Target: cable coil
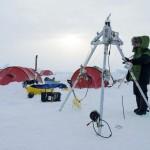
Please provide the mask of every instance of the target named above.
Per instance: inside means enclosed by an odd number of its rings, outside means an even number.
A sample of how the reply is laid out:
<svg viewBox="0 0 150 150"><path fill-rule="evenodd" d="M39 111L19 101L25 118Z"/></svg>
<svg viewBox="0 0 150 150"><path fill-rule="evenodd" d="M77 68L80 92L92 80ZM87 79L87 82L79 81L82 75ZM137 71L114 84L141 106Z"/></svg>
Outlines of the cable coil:
<svg viewBox="0 0 150 150"><path fill-rule="evenodd" d="M94 131L95 131L96 135L97 135L103 138L110 138L112 136L112 132L111 129L109 125L106 121L101 119L100 114L99 115L98 111L95 110L90 113L90 117L91 121L87 124L87 126L91 123L92 123ZM98 132L96 129L96 125L97 127L97 128L105 126L102 124L102 122L106 124L110 133L108 136L105 136L99 133Z"/></svg>

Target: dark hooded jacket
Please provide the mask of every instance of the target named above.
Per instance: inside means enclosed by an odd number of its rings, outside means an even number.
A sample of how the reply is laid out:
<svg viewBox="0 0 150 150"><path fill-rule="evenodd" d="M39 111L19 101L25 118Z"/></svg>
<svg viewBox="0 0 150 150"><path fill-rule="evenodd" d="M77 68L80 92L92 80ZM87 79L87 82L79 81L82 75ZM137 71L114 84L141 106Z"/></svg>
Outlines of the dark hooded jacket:
<svg viewBox="0 0 150 150"><path fill-rule="evenodd" d="M146 84L150 83L150 50L148 49L149 43L149 37L147 36L140 36L141 42L140 47L137 47L133 48L134 55L132 60L131 61L133 65L133 66L132 70L138 82L139 81L141 83Z"/></svg>

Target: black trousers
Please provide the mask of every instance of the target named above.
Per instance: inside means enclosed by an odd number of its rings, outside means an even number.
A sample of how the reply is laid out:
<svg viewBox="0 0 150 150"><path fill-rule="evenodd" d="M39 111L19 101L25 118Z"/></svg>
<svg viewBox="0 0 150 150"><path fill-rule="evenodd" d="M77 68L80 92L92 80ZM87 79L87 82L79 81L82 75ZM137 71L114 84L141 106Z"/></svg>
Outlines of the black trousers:
<svg viewBox="0 0 150 150"><path fill-rule="evenodd" d="M146 111L148 106L147 105L140 92L135 83L133 83L133 91L136 97L136 101L138 109L142 111ZM148 102L147 90L148 92L147 87L147 83L142 82L144 83L140 82L139 82L139 84L143 92L146 97L146 98Z"/></svg>

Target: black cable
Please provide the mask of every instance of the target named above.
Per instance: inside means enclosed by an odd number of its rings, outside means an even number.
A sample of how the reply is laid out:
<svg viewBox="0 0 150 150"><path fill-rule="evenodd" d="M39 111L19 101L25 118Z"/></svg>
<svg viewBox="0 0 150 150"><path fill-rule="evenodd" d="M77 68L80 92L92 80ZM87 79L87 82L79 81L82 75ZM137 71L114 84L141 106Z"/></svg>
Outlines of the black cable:
<svg viewBox="0 0 150 150"><path fill-rule="evenodd" d="M112 132L110 127L108 123L104 120L101 119L101 122L104 122L107 126L110 132L110 135L108 136L104 136L100 134L96 131L96 129L94 125L94 121L92 121L93 127L94 130L97 135L103 138L110 138L112 136Z"/></svg>
<svg viewBox="0 0 150 150"><path fill-rule="evenodd" d="M88 83L88 87L87 87L85 95L83 97L79 99L76 94L75 91L75 89L73 89L72 90L74 97L74 98L79 100L79 102L83 101L86 97L88 93L89 85ZM69 84L72 89L72 84L71 81L71 80L67 80L67 81ZM79 82L79 81L78 80L78 82Z"/></svg>
<svg viewBox="0 0 150 150"><path fill-rule="evenodd" d="M109 125L105 120L101 119L100 115L98 111L95 110L90 113L90 117L91 121L86 125L88 126L91 122L93 126L93 128L94 130L97 135L103 138L110 138L112 136L112 132L110 126ZM106 124L109 130L110 134L107 136L105 136L97 132L95 125L96 123L98 129L99 128L104 126L102 123L104 122Z"/></svg>
<svg viewBox="0 0 150 150"><path fill-rule="evenodd" d="M80 99L78 98L76 92L75 94L75 90L73 90L73 94L76 100L77 98L80 102L84 100L86 97L88 93L88 89L90 88L86 88L86 90L85 95L81 98Z"/></svg>
<svg viewBox="0 0 150 150"><path fill-rule="evenodd" d="M76 95L75 90L73 90L73 94L75 98L79 100L80 102L84 100L87 96L89 90L90 84L89 82L88 83L85 94L82 98L79 99ZM88 82L90 79L91 84L92 82L92 80L90 76L86 76L88 77ZM78 80L78 82L79 82L79 81ZM79 85L80 87L80 84Z"/></svg>
<svg viewBox="0 0 150 150"><path fill-rule="evenodd" d="M84 100L87 96L89 90L88 86L85 94L84 97L80 99L80 102Z"/></svg>

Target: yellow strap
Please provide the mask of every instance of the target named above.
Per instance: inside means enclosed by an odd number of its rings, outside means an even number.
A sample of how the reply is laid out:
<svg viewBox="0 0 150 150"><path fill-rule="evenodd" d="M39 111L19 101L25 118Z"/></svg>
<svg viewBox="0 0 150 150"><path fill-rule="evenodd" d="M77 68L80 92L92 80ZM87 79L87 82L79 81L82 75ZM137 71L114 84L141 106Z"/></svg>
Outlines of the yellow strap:
<svg viewBox="0 0 150 150"><path fill-rule="evenodd" d="M76 108L80 109L81 107L81 103L79 99L76 98L72 101L74 102L72 103L74 108Z"/></svg>

